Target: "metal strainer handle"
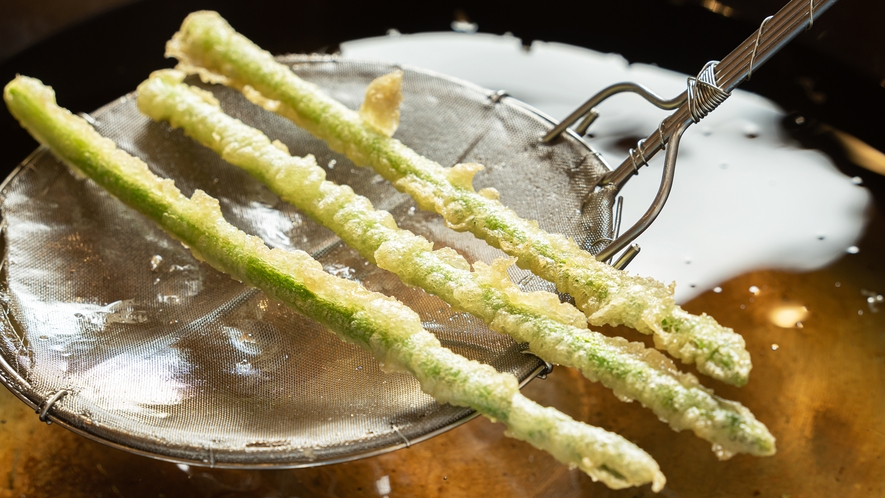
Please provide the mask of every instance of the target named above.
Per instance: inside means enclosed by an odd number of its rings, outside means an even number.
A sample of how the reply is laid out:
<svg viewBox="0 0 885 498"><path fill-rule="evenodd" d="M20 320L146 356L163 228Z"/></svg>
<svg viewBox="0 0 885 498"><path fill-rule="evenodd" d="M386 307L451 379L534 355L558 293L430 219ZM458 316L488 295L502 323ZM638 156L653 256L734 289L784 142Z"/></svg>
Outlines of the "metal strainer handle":
<svg viewBox="0 0 885 498"><path fill-rule="evenodd" d="M633 83L620 83L606 88L590 99L542 138L545 143L552 141L568 127L583 119L576 131L583 134L599 114L593 108L607 98L623 92L637 93L658 108L677 110L662 121L658 129L646 138L639 141L635 149L630 149L628 156L619 166L599 179L596 188L608 186L619 191L627 181L658 152L663 150L669 142L672 150L668 151L661 186L651 206L639 221L597 254L597 260L605 261L632 242L654 221L666 201L672 182L679 136L692 124L698 122L728 98L732 90L745 80L749 80L753 72L802 31L812 27L814 19L834 4L837 0L792 0L774 15L764 19L757 30L721 61L709 61L697 76L688 78L686 91L672 99L666 100L643 86Z"/></svg>

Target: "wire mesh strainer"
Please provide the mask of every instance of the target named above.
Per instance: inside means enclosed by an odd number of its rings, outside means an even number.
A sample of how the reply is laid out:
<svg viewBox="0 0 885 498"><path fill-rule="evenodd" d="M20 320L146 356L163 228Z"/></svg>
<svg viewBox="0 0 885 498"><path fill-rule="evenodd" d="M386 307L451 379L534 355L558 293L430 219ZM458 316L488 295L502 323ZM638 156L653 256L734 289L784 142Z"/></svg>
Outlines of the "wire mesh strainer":
<svg viewBox="0 0 885 498"><path fill-rule="evenodd" d="M436 403L408 376L383 373L368 353L340 342L315 324L201 264L164 233L87 182L74 177L45 150L38 150L2 186L4 258L0 286L0 380L44 418L114 446L171 460L220 466L309 466L346 460L400 448L456 425L472 416L469 410ZM560 138L550 145L538 140L553 127L552 121L507 96L425 71L405 68L403 118L397 138L443 166L473 161L487 165L474 186L497 188L505 204L548 231L566 234L605 260L649 225L667 197L680 134L726 98L728 92L835 0L793 0L718 66L709 64L677 100L680 107L611 174L602 159L566 126L592 110L591 104L554 129ZM477 319L451 310L448 306L367 263L324 228L304 218L243 173L178 133L139 115L131 95L105 106L90 117L98 130L178 184L186 195L199 187L220 200L223 213L237 227L260 236L272 247L302 249L314 255L331 272L398 298L421 314L425 326L453 351L528 380L548 367L507 338L491 332ZM413 202L368 169L360 169L290 123L251 104L230 89L212 88L225 111L283 141L295 155L315 154L333 182L346 183L397 218L401 226L460 252L470 260L490 261L501 253L468 235L449 231L439 219L416 210ZM369 81L396 68L388 64L291 57L280 60L351 108L356 108ZM616 241L612 210L617 191L631 174L669 144L662 191L644 219ZM511 277L529 291L548 286L522 270L512 269Z"/></svg>
<svg viewBox="0 0 885 498"><path fill-rule="evenodd" d="M343 343L314 323L200 263L154 225L86 181L76 178L47 151L38 149L3 185L2 329L0 333L0 374L6 384L45 418L103 442L169 460L223 466L308 466L351 459L402 447L458 424L472 416L470 410L437 403L408 375L383 373L367 352ZM595 241L610 240L612 196L607 192L594 193L600 212L588 227L575 214L599 177L608 171L591 149L574 134L552 147L537 141L552 123L517 101L450 78L405 67L403 117L397 138L443 165L477 161L487 167L476 179L476 187L494 186L506 202L521 215L592 246ZM308 251L333 274L361 281L367 287L397 297L420 314L425 325L447 348L528 380L547 367L509 338L489 331L479 319L454 311L440 300L401 283L397 277L368 264L329 231L304 217L246 174L184 136L139 114L131 94L100 109L90 116L98 131L132 154L141 157L161 176L173 178L186 195L199 187L220 200L225 217L242 230L261 236L269 246ZM450 231L441 220L416 209L413 202L370 170L358 167L288 122L246 101L238 92L212 86L226 112L284 142L295 155L315 154L332 181L349 185L380 208L389 210L402 226L474 259L489 262L503 254L470 236ZM369 81L396 68L388 64L290 57L282 61L350 107L357 108ZM512 269L514 281L541 285L521 270Z"/></svg>

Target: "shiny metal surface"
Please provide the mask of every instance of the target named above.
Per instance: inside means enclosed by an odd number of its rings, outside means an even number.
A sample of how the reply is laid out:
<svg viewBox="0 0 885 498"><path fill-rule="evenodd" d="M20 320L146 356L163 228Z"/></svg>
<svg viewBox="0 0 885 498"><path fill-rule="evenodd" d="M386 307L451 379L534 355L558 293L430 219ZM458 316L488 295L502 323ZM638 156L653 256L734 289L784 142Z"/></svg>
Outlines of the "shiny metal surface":
<svg viewBox="0 0 885 498"><path fill-rule="evenodd" d="M595 111L594 107L611 97L623 93L632 93L638 95L656 107L667 110L674 110L686 101L687 94L683 93L671 99L666 99L645 86L631 82L624 82L612 85L598 92L553 128L542 138L543 142L548 143L555 139L570 126L581 120L575 130L579 135L584 135L592 123L598 118L599 114Z"/></svg>
<svg viewBox="0 0 885 498"><path fill-rule="evenodd" d="M342 342L312 322L200 263L182 245L93 185L72 174L46 151L37 151L3 184L3 249L0 328L0 379L44 419L118 448L182 463L221 467L301 467L339 462L402 448L453 427L472 416L469 410L436 403L407 375L385 373L367 352ZM584 241L610 234L612 198L601 195L592 227L562 213L576 213L595 178L606 171L594 154L576 135L556 146L540 146L536 140L551 124L520 102L440 75L406 68L403 119L397 138L444 165L473 161L487 164L476 180L477 188L493 185L512 208L548 228ZM130 94L89 115L97 130L144 160L161 175L172 178L186 194L199 187L220 200L225 217L238 227L263 238L270 247L301 249L313 254L329 272L398 298L421 314L426 327L453 351L529 380L547 367L508 337L491 332L479 320L457 311L364 261L329 232L279 200L263 186L180 133L140 115ZM397 218L400 225L476 260L490 261L502 253L471 237L451 231L437 218L416 209L413 202L368 169L360 169L288 122L249 103L238 92L212 86L226 112L284 142L295 155L314 154L333 182L345 183ZM350 107L358 107L365 87L373 78L394 70L394 65L291 56L283 61ZM513 269L515 282L527 273Z"/></svg>

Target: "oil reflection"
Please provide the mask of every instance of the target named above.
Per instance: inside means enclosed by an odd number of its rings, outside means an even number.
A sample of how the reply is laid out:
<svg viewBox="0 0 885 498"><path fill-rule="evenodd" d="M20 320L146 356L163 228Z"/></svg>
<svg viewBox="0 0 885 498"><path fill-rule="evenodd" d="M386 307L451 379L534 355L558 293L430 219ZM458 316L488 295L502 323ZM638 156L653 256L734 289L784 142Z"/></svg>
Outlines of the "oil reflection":
<svg viewBox="0 0 885 498"><path fill-rule="evenodd" d="M799 305L786 305L773 308L768 314L770 321L777 326L783 328L803 328L803 321L808 317L808 311L807 307Z"/></svg>
<svg viewBox="0 0 885 498"><path fill-rule="evenodd" d="M125 352L113 356L93 367L70 377L71 384L82 387L77 393L80 398L94 406L100 406L108 410L136 414L142 417L165 418L171 414L168 410L161 408L179 404L189 396L191 389L189 385L181 381L188 374L190 367L178 350L166 344L157 346L157 351L149 355ZM131 381L121 382L122 378Z"/></svg>
<svg viewBox="0 0 885 498"><path fill-rule="evenodd" d="M719 14L725 17L732 17L735 12L733 8L721 3L716 0L704 0L700 3L702 7L714 13Z"/></svg>

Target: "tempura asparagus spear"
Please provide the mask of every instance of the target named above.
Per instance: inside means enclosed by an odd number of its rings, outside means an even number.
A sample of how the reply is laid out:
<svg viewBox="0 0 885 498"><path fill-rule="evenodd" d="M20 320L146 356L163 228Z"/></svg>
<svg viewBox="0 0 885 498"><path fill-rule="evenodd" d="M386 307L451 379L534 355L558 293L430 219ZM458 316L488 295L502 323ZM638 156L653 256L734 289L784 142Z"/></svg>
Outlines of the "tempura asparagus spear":
<svg viewBox="0 0 885 498"><path fill-rule="evenodd" d="M417 314L396 300L367 290L357 283L326 274L319 263L302 251L290 252L267 248L259 238L243 233L223 220L218 201L199 190L188 200L170 181L153 175L145 163L119 149L80 118L57 106L53 91L36 80L19 76L5 87L4 98L10 110L26 129L63 161L80 171L120 200L144 214L191 249L195 256L238 280L258 288L332 330L343 340L360 345L389 367L405 370L415 375L424 390L442 402L471 407L487 417L505 423L511 435L549 452L560 461L577 467L614 488L651 483L654 490L660 490L666 480L653 459L636 446L618 435L575 421L553 408L542 407L520 395L517 380L511 375L499 373L494 368L463 358L442 347L436 337L424 330Z"/></svg>
<svg viewBox="0 0 885 498"><path fill-rule="evenodd" d="M694 316L675 304L671 288L653 280L629 275L601 263L564 236L547 233L495 200L476 193L471 184L478 165L460 165L448 169L420 155L361 118L358 114L322 93L316 86L300 79L287 67L275 62L272 56L235 31L217 13L203 11L189 15L167 46L167 56L179 59L178 69L199 74L207 81L220 82L242 90L253 101L286 117L328 143L332 149L343 152L357 165L368 165L398 188L412 196L421 208L439 213L456 230L468 231L517 258L517 264L554 283L560 291L571 294L592 325L627 325L643 333L654 335L655 345L686 363L697 363L698 371L737 386L747 383L751 363L743 338L706 315Z"/></svg>
<svg viewBox="0 0 885 498"><path fill-rule="evenodd" d="M325 172L312 157L291 157L282 144L272 143L266 135L225 114L209 92L183 84L184 73L172 70L154 72L138 89L138 103L140 110L155 120L166 121L271 187L280 197L330 229L369 260L401 277L405 282L437 295L453 306L482 318L493 329L528 343L531 350L549 362L575 367L589 378L603 383L623 399L637 399L677 430L690 429L713 444L718 456L726 457L735 452L768 455L774 452L774 439L743 405L719 398L698 384L693 376L681 373L660 353L620 338L611 338L586 330L586 320L576 308L560 302L554 294L546 292L524 293L511 283L505 271L509 262L503 259L490 267L479 262L472 273L468 261L450 249L432 250L432 242L399 227L387 212L374 210L369 200L356 194L348 187L325 181Z"/></svg>

